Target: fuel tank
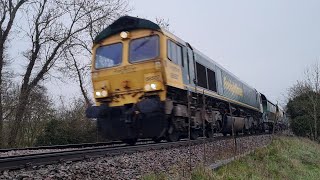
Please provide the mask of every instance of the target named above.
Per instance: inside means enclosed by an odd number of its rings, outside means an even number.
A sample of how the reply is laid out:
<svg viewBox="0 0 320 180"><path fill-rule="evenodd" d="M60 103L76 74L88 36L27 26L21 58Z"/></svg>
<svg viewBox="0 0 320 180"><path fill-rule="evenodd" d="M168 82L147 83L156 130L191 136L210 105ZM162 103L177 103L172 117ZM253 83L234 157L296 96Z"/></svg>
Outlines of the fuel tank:
<svg viewBox="0 0 320 180"><path fill-rule="evenodd" d="M229 133L231 134L232 132L232 127L234 130L234 132L241 132L243 130L245 123L245 118L239 117L224 116L223 127L223 128L222 132Z"/></svg>

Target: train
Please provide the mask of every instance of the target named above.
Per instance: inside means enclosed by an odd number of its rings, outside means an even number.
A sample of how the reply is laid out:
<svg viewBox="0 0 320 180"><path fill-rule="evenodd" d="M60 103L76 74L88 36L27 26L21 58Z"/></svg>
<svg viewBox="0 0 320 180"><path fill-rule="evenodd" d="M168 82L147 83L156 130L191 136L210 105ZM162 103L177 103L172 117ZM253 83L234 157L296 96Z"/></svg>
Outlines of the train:
<svg viewBox="0 0 320 180"><path fill-rule="evenodd" d="M277 104L273 103L263 94L242 81L234 75L191 45L150 20L128 16L122 16L107 27L95 37L92 50L92 62L91 75L93 87L93 94L96 104L87 108L86 112L87 118L96 118L99 137L108 140L120 140L129 144L135 144L138 139L151 139L156 142L163 140L172 142L185 138L196 139L202 136L211 137L219 133L225 136L230 134L235 135L239 133L252 134L259 132L272 132L278 119L283 117L283 112Z"/></svg>

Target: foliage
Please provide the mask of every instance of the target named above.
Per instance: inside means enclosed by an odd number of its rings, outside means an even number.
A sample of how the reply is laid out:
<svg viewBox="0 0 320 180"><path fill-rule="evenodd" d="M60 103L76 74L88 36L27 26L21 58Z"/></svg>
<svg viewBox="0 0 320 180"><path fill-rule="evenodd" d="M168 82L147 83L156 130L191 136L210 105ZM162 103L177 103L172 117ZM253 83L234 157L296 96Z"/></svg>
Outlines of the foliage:
<svg viewBox="0 0 320 180"><path fill-rule="evenodd" d="M308 114L309 113L305 110L308 108L310 108L310 103L308 102L308 98L306 94L300 94L302 95L298 95L298 96L288 100L290 101L287 104L287 110L286 112L291 116L289 117L294 118Z"/></svg>
<svg viewBox="0 0 320 180"><path fill-rule="evenodd" d="M53 102L52 101L48 96L47 91L47 89L41 86L37 86L37 88L33 89L28 100L26 107L25 115L24 115L18 135L18 144L21 146L33 146L36 141L39 135L41 135L43 130L49 120L53 118L54 114ZM9 122L11 126L12 124L13 119Z"/></svg>
<svg viewBox="0 0 320 180"><path fill-rule="evenodd" d="M9 37L12 30L13 25L14 27L16 17L18 12L22 9L23 5L29 0L19 0L15 1L9 0L1 0L0 5L0 59L0 147L4 146L4 135L3 131L4 123L5 122L3 118L4 117L3 108L3 99L4 95L3 94L6 90L5 86L6 80L6 76L7 70L5 69L8 65L9 60L7 52L8 48L8 44L10 37Z"/></svg>
<svg viewBox="0 0 320 180"><path fill-rule="evenodd" d="M305 92L304 94L297 95L297 96L289 100L288 104L287 105L287 114L291 116L290 126L292 130L296 135L301 136L306 136L311 138L313 134L313 120L312 113L310 113L310 109L312 109L312 104L309 100L308 96ZM317 111L316 112L318 117L320 117L320 107L317 107ZM317 98L320 98L320 95L313 95ZM313 92L306 92L309 93L315 93ZM318 132L320 133L318 128L317 127ZM319 127L319 122L318 125Z"/></svg>
<svg viewBox="0 0 320 180"><path fill-rule="evenodd" d="M295 118L292 118L290 122L290 127L294 134L298 136L307 137L311 137L312 131L310 127L311 118L310 117L305 115L306 116L299 116Z"/></svg>
<svg viewBox="0 0 320 180"><path fill-rule="evenodd" d="M42 134L38 139L36 145L55 145L66 144L87 143L91 143L96 141L96 127L94 122L86 118L84 114L85 110L85 104L82 100L78 100L74 102L72 107L64 109L60 109L55 115L54 119L50 120L46 125L45 129Z"/></svg>
<svg viewBox="0 0 320 180"><path fill-rule="evenodd" d="M79 79L82 93L89 103L84 86L84 79L81 75L86 73L82 68L89 69L85 66L90 60L90 54L89 50L91 46L94 35L110 22L127 12L128 0L110 0L106 1L94 0L78 0L60 1L54 0L50 1L46 0L24 0L10 1L5 0L0 3L0 89L0 147L2 144L4 115L3 108L4 78L5 68L12 70L15 75L20 75L15 77L19 87L17 95L14 102L14 118L10 121L9 137L8 141L9 145L14 146L21 145L21 134L28 129L23 129L26 121L26 117L34 114L28 114L28 105L33 92L40 85L49 78L59 78L63 79L60 74L57 74L58 70L64 69L71 70L67 66L71 64L75 66L77 71L69 73L68 77L76 76ZM15 48L17 46L7 46L11 42L20 42L24 42L25 46L21 48ZM16 64L25 67L22 71L18 68L12 67L6 64L9 60ZM10 48L14 48L18 57L10 59L10 55L5 52L10 52ZM73 54L80 54L75 58L67 58ZM85 63L83 59L87 60Z"/></svg>
<svg viewBox="0 0 320 180"><path fill-rule="evenodd" d="M41 86L36 86L31 92L30 97L26 103L26 111L20 127L18 133L18 142L19 146L31 146L33 145L46 124L51 118L53 115L54 110L53 108L53 104L51 100L47 94L47 89ZM4 94L3 103L2 108L3 106L3 110L4 128L5 132L3 136L3 145L7 147L8 141L8 135L13 125L13 121L15 117L17 106L17 98L18 100L20 85L11 82L6 85L7 90Z"/></svg>
<svg viewBox="0 0 320 180"><path fill-rule="evenodd" d="M314 116L317 116L317 121L319 121L320 117L320 103L314 104L311 100L310 102L310 97L318 99L320 99L320 94L318 94L312 91L307 88L303 91L299 92L299 88L297 86L293 87L291 91L296 93L292 97L288 102L287 105L287 113L290 117L290 128L292 129L293 133L299 136L308 137L312 139L314 139L314 134L315 129L318 131L318 136L320 133L320 123L316 123L316 124L318 128L313 128L315 127L314 120ZM312 109L315 108L315 111Z"/></svg>
<svg viewBox="0 0 320 180"><path fill-rule="evenodd" d="M82 100L78 100L70 107L57 109L52 101L48 96L47 91L43 86L48 79L55 78L67 83L76 80L79 84L80 90L87 104L92 103L85 87L89 84L91 48L94 37L103 29L116 19L130 11L128 7L129 0L109 0L105 1L95 0L71 0L67 1L29 0L2 0L0 4L0 125L0 148L5 146L9 147L58 144L85 142L92 142L96 140L95 123L84 117L84 110L85 106ZM155 19L162 27L168 29L169 25L168 20ZM17 48L16 42L23 42L24 46ZM15 47L14 58L9 52ZM10 65L10 63L23 67L22 69Z"/></svg>
<svg viewBox="0 0 320 180"><path fill-rule="evenodd" d="M305 70L305 76L304 80L300 81L293 85L289 90L289 101L287 105L288 110L287 113L291 116L292 122L291 122L294 127L291 128L297 131L295 133L299 135L306 135L310 138L314 140L320 140L319 136L319 132L320 100L320 63L316 63ZM303 127L297 127L301 125Z"/></svg>
<svg viewBox="0 0 320 180"><path fill-rule="evenodd" d="M86 107L84 101L79 99L75 100L67 106L63 106L59 108L55 107L53 102L48 96L47 89L42 86L38 86L32 90L29 98L26 104L26 111L18 133L18 139L16 147L28 147L38 145L68 144L72 143L95 142L96 138L96 131L95 122L92 121L86 118L84 113ZM9 131L12 127L12 123L15 117L17 102L20 86L11 82L6 85L7 90L4 94L3 104L4 120L5 120L4 127L5 132L3 138L4 145L2 146L13 147L8 145L8 135ZM65 102L60 103L64 104Z"/></svg>

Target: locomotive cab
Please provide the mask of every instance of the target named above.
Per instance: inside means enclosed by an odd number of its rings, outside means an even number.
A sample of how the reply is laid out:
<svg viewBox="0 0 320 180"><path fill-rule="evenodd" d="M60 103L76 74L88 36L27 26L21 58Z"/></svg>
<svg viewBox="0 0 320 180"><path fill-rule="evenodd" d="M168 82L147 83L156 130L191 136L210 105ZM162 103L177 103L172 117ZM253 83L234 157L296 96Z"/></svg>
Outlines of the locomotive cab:
<svg viewBox="0 0 320 180"><path fill-rule="evenodd" d="M164 106L166 98L166 85L171 84L183 88L181 68L167 59L167 42L168 38L159 26L150 21L142 19L125 16L120 18L103 31L96 37L93 48L92 71L92 80L96 105L87 109L87 117L93 118L97 118L98 128L98 133L103 137L109 140L117 139L121 139L129 143L134 143L137 138L154 138L163 137L166 132L167 122L165 121Z"/></svg>
<svg viewBox="0 0 320 180"><path fill-rule="evenodd" d="M105 39L100 43L96 44L93 49L93 62L92 77L94 92L94 97L98 105L105 103L111 107L120 106L137 103L140 100L146 96L157 95L162 100L164 100L165 96L163 92L164 88L164 84L161 65L162 66L160 46L162 42L161 33L151 30L135 30L131 31L123 31Z"/></svg>

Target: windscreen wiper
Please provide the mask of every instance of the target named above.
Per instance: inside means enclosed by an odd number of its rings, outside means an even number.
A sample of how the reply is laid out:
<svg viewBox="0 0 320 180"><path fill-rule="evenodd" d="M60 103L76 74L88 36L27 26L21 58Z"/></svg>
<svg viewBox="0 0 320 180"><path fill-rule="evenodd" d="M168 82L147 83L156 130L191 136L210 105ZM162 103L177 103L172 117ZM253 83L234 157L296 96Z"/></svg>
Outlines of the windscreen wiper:
<svg viewBox="0 0 320 180"><path fill-rule="evenodd" d="M152 39L150 38L147 39L140 43L137 47L133 49L135 51L142 47L143 46Z"/></svg>

